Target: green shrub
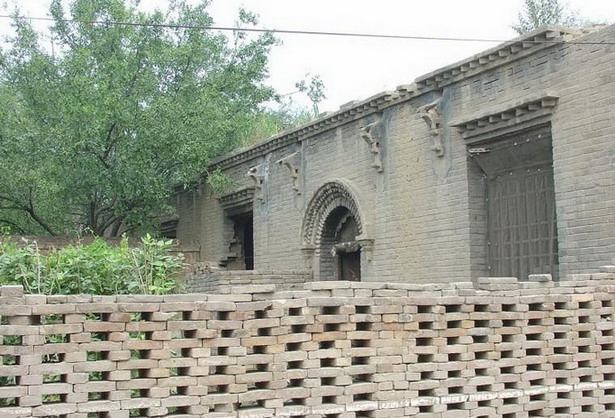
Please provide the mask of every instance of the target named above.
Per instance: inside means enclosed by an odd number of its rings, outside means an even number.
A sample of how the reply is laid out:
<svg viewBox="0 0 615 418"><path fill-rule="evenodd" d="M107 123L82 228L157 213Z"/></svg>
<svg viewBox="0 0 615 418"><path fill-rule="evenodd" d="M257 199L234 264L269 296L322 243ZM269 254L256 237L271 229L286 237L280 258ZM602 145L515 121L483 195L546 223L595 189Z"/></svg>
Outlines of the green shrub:
<svg viewBox="0 0 615 418"><path fill-rule="evenodd" d="M0 285L22 285L26 293L61 294L95 294L102 295L125 294L167 294L178 290L180 283L176 278L183 267L183 255L168 252L172 244L172 240L157 240L148 235L141 239L141 243L136 247L128 247L128 240L124 238L118 247L109 246L103 239L95 239L93 243L88 245L72 245L43 254L39 250L36 243L26 242L24 246L6 241L0 242Z"/></svg>

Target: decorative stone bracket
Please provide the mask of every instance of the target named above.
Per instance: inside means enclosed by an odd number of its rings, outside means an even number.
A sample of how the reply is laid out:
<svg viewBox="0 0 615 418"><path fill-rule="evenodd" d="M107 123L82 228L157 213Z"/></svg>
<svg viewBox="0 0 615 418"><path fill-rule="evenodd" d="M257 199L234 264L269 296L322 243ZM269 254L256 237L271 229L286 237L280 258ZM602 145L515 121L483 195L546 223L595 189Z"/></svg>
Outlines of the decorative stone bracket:
<svg viewBox="0 0 615 418"><path fill-rule="evenodd" d="M373 253L373 247L374 239L362 239L360 238L355 241L336 244L331 248L331 255L335 257L336 256L342 253L348 253L360 251L364 254L366 261L371 262Z"/></svg>
<svg viewBox="0 0 615 418"><path fill-rule="evenodd" d="M430 150L434 151L438 157L444 157L444 150L442 140L440 123L441 117L437 107L440 102L440 98L438 100L423 106L418 109L417 112L427 125L432 139L432 145L430 146Z"/></svg>
<svg viewBox="0 0 615 418"><path fill-rule="evenodd" d="M301 195L301 191L299 183L299 176L301 168L301 157L300 152L297 151L277 161L276 163L287 167L290 173L291 178L293 183L292 188L297 195Z"/></svg>
<svg viewBox="0 0 615 418"><path fill-rule="evenodd" d="M246 176L253 181L254 185L254 196L259 202L263 202L264 200L263 184L265 179L265 176L263 172L262 164L257 166L250 168L246 174Z"/></svg>
<svg viewBox="0 0 615 418"><path fill-rule="evenodd" d="M366 261L371 262L373 257L373 250L374 240L365 238L357 237L357 241L359 245L361 248L362 253L364 254L365 258Z"/></svg>
<svg viewBox="0 0 615 418"><path fill-rule="evenodd" d="M350 253L359 251L361 248L360 244L356 241L352 241L354 242L348 242L336 244L331 248L331 255L335 257L339 254L344 253Z"/></svg>
<svg viewBox="0 0 615 418"><path fill-rule="evenodd" d="M381 158L380 153L380 143L375 137L374 139L373 128L380 122L373 122L361 128L361 137L369 146L374 159L371 165L377 172L381 173L383 170Z"/></svg>

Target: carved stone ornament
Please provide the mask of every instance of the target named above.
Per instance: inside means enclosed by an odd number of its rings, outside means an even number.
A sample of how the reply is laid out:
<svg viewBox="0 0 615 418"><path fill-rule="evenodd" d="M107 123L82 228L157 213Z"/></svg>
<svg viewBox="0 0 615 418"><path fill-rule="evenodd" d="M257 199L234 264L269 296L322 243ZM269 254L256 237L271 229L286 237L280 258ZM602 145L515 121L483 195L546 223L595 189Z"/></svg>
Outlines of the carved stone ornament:
<svg viewBox="0 0 615 418"><path fill-rule="evenodd" d="M320 243L321 234L327 217L335 208L341 206L347 208L356 221L359 235L363 234L364 223L360 208L357 203L357 199L349 186L343 181L339 180L335 180L326 183L314 194L307 207L302 227L302 247L307 248L313 246L315 249Z"/></svg>
<svg viewBox="0 0 615 418"><path fill-rule="evenodd" d="M293 183L292 188L297 195L301 195L301 191L299 183L299 177L301 165L301 157L299 152L295 152L277 161L276 163L282 165L286 166L290 173L291 178Z"/></svg>
<svg viewBox="0 0 615 418"><path fill-rule="evenodd" d="M365 238L357 237L357 241L365 258L365 261L371 262L373 258L373 252L374 240Z"/></svg>
<svg viewBox="0 0 615 418"><path fill-rule="evenodd" d="M380 122L374 122L368 125L361 128L361 137L369 146L374 159L371 165L379 173L383 171L382 163L380 153L380 143L374 136L372 132L375 125L376 125Z"/></svg>
<svg viewBox="0 0 615 418"><path fill-rule="evenodd" d="M250 168L246 174L246 176L253 181L254 185L254 195L256 199L260 202L264 202L263 183L265 178L260 169L261 165Z"/></svg>
<svg viewBox="0 0 615 418"><path fill-rule="evenodd" d="M344 253L358 252L361 248L360 244L356 241L352 241L354 242L348 242L336 244L331 248L331 255L335 257L339 254Z"/></svg>
<svg viewBox="0 0 615 418"><path fill-rule="evenodd" d="M441 116L437 108L440 101L438 98L438 100L423 106L418 109L417 112L427 125L432 139L432 145L430 146L430 150L434 151L438 157L444 157L444 150L442 142L440 123L441 119Z"/></svg>

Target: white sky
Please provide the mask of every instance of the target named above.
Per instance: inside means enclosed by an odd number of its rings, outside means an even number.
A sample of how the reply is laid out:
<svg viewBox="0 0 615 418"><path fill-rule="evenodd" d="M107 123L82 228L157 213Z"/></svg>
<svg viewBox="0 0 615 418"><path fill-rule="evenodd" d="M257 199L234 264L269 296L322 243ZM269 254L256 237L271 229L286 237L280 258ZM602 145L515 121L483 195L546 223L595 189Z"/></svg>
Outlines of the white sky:
<svg viewBox="0 0 615 418"><path fill-rule="evenodd" d="M505 40L517 36L511 28L522 5L523 0L266 0L213 0L210 10L217 26L232 26L240 6L260 15L260 26L269 29L281 29L392 34L421 36L500 39ZM496 43L486 43L350 38L298 35L278 35L284 44L275 48L271 56L270 82L277 91L284 94L296 90L294 84L308 73L320 75L325 83L327 98L320 106L321 111L334 110L348 101L366 98L381 91L394 89L397 85L410 83L419 76L492 47ZM585 18L597 21L615 21L615 0L571 0L568 4ZM50 0L13 0L28 16L45 16ZM140 0L143 9L164 8L168 0ZM0 22L0 33L9 23L3 18ZM296 95L299 102L307 103Z"/></svg>

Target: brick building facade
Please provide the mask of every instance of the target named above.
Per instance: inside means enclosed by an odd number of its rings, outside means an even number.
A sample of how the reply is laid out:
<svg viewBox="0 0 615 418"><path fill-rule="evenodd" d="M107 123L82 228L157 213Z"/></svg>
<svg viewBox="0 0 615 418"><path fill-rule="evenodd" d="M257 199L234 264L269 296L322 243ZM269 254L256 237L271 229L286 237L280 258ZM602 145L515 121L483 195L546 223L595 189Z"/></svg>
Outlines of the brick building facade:
<svg viewBox="0 0 615 418"><path fill-rule="evenodd" d="M524 279L528 274L547 273L562 278L574 273L595 271L615 255L615 46L601 43L615 41L615 25L592 31L574 31L557 27L543 28L416 79L414 83L349 104L302 127L288 131L214 161L211 168L219 168L236 182L236 187L221 196L214 196L205 188L176 197L179 218L176 234L181 241L200 244L200 258L232 269L283 270L313 270L315 280L339 279L396 282L412 276L418 282L457 281L484 276L514 276Z"/></svg>

